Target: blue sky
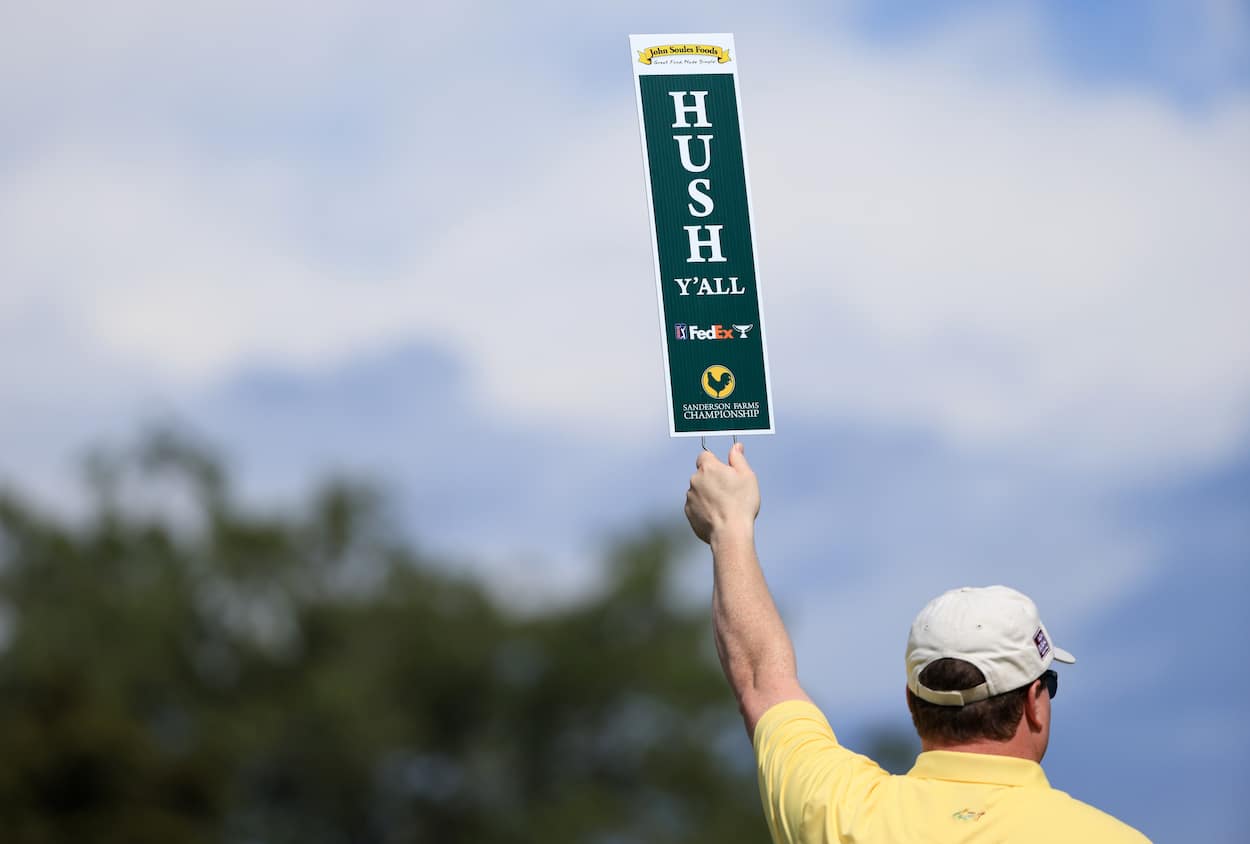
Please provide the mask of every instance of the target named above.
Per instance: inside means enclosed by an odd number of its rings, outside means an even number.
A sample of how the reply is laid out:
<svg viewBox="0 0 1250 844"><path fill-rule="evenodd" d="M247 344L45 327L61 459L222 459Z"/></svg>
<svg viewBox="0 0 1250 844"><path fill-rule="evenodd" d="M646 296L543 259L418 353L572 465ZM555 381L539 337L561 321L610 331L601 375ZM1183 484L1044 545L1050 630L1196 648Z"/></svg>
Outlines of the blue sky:
<svg viewBox="0 0 1250 844"><path fill-rule="evenodd" d="M1065 675L1048 769L1056 785L1122 815L1159 840L1234 841L1249 819L1239 796L1249 784L1239 613L1250 561L1250 345L1244 323L1250 308L1250 5L1243 2L694 4L635 3L625 10L558 2L512 5L222 3L178 8L140 0L65 17L44 6L6 10L0 33L0 275L0 478L72 507L76 460L88 444L127 438L149 421L174 418L224 446L254 497L279 500L332 470L375 474L391 486L416 540L523 604L564 599L594 585L596 552L606 537L646 520L675 521L696 449L666 439L651 260L626 34L651 31L734 31L738 43L779 434L748 443L765 488L760 550L796 639L804 682L851 737L881 722L902 724L902 644L911 615L932 595L958 583L1008 582L1036 596L1055 638L1081 658ZM684 584L695 600L706 599L705 562L693 554Z"/></svg>

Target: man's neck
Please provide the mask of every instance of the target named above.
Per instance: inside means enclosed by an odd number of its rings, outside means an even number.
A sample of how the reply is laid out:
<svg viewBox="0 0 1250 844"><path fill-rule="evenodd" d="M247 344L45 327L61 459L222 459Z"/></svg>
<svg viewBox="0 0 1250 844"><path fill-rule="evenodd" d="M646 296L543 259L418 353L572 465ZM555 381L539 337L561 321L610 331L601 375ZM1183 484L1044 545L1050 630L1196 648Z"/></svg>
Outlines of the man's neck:
<svg viewBox="0 0 1250 844"><path fill-rule="evenodd" d="M939 744L926 741L922 742L922 751L947 751L1013 757L1040 763L1041 758L1030 743L1013 738L1007 741L998 741L987 739L980 739L966 742L943 744Z"/></svg>

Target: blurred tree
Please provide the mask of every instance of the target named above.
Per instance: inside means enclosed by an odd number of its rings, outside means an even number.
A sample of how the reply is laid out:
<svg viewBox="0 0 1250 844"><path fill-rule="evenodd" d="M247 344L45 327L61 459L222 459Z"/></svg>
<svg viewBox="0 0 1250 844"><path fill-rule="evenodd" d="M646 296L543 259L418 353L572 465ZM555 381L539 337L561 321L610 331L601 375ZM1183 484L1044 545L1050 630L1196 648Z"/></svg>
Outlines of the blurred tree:
<svg viewBox="0 0 1250 844"><path fill-rule="evenodd" d="M609 556L606 588L575 605L524 616L497 605L478 585L430 565L386 527L380 497L357 485L330 483L293 516L242 509L231 496L227 477L207 451L169 434L152 436L135 453L98 457L89 464L93 509L82 520L39 512L17 493L0 494L0 838L5 844L239 842L263 844L354 842L725 842L766 840L752 773L722 753L728 730L745 749L733 704L711 656L706 615L676 606L667 587L679 540L659 530L622 544Z"/></svg>

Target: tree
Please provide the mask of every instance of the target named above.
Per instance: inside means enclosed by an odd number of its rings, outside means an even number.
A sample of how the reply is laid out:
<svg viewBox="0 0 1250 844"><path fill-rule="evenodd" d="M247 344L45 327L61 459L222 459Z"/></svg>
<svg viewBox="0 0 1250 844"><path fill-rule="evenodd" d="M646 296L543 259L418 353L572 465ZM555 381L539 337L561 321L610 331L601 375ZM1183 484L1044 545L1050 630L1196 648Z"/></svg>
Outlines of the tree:
<svg viewBox="0 0 1250 844"><path fill-rule="evenodd" d="M741 728L712 656L706 615L674 604L667 586L680 545L675 533L651 529L611 551L602 592L571 606L523 616L492 600L481 586L416 553L386 521L386 500L363 486L334 481L316 490L296 513L268 513L238 505L219 461L183 437L165 434L92 462L92 508L86 519L39 511L17 492L0 493L0 826L5 844L237 842L662 842L766 840L751 770L724 756L725 736Z"/></svg>

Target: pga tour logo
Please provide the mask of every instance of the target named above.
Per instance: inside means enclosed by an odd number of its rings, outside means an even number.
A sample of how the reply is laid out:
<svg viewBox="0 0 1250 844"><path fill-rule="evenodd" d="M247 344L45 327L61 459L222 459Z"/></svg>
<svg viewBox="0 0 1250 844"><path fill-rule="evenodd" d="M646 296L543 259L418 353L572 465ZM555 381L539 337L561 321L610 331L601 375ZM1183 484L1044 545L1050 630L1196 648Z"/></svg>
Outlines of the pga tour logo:
<svg viewBox="0 0 1250 844"><path fill-rule="evenodd" d="M679 341L690 340L720 340L747 339L749 332L754 328L753 324L740 325L734 324L727 328L719 324L715 324L708 328L678 322L674 327L674 339Z"/></svg>
<svg viewBox="0 0 1250 844"><path fill-rule="evenodd" d="M1047 637L1043 629L1039 628L1035 634L1033 640L1037 648L1040 657L1044 658L1051 650Z"/></svg>

